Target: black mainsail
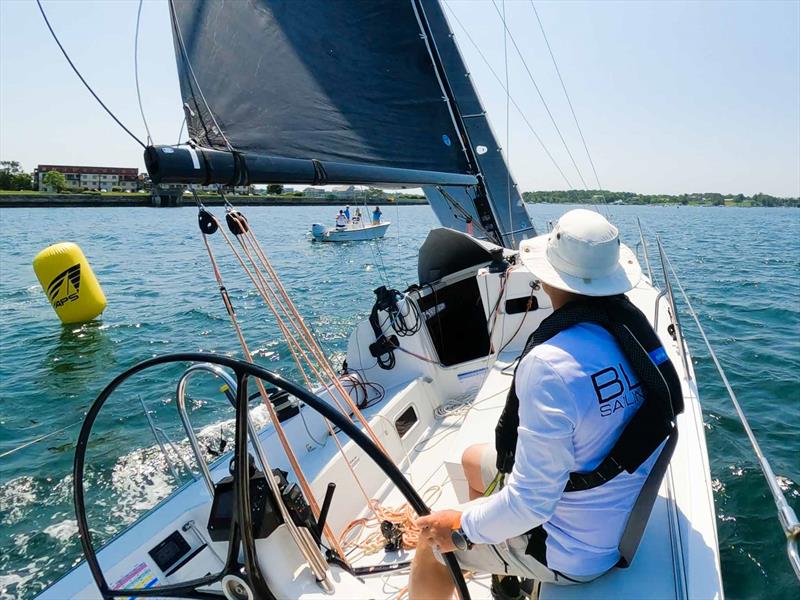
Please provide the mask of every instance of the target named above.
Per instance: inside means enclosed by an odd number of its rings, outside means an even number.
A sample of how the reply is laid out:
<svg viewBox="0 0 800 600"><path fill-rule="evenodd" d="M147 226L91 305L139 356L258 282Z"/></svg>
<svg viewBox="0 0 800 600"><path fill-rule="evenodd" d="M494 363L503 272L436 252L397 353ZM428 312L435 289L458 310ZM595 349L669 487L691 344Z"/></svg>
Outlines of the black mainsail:
<svg viewBox="0 0 800 600"><path fill-rule="evenodd" d="M515 188L508 194L509 173L463 63L437 0L383 0L330 2L322 0L169 0L181 93L191 144L184 146L157 146L146 149L145 160L153 182L241 185L254 183L367 184L424 188L435 212L443 224L464 229L468 217L475 222L475 235L510 247L533 230Z"/></svg>

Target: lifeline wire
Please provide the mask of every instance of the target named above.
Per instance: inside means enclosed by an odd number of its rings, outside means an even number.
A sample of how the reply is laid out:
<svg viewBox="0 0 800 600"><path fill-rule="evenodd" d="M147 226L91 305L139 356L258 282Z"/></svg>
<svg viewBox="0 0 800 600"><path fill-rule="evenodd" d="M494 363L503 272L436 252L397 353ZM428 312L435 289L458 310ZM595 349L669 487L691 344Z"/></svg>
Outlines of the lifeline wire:
<svg viewBox="0 0 800 600"><path fill-rule="evenodd" d="M664 251L659 239L659 248L678 286L682 296L704 342L711 358L719 374L752 447L778 512L779 521L787 538L787 550L790 562L799 580L800 578L800 559L797 553L797 541L800 536L800 523L794 511L787 501L768 460L763 452L716 354L706 334L698 316L671 262ZM668 276L665 268L664 277Z"/></svg>
<svg viewBox="0 0 800 600"><path fill-rule="evenodd" d="M21 450L58 434L82 423L83 419L56 430L32 439L0 454L0 459L4 458Z"/></svg>
<svg viewBox="0 0 800 600"><path fill-rule="evenodd" d="M72 69L87 89L106 112L126 133L144 148L147 147L144 142L129 130L114 114L99 97L81 74L69 56L52 27L41 3L41 0L36 0L39 9L47 27L56 43Z"/></svg>
<svg viewBox="0 0 800 600"><path fill-rule="evenodd" d="M534 136L551 162L557 170L569 188L572 190L573 186L551 153L547 146L537 132L517 102L509 94L509 98L511 103L519 113L528 128ZM443 0L445 5L448 9L456 22L469 40L497 82L504 91L507 91L501 79L467 29L463 24L450 6L447 0Z"/></svg>
<svg viewBox="0 0 800 600"><path fill-rule="evenodd" d="M147 135L147 141L148 145L152 145L152 138L144 111L140 90L138 59L138 49L140 25L140 21L143 4L143 0L139 0L137 15L135 32L134 55L134 63L135 81L139 108L146 131Z"/></svg>
<svg viewBox="0 0 800 600"><path fill-rule="evenodd" d="M578 166L553 116L547 103L544 98L522 53L507 25L503 16L497 6L496 0L492 0L493 6L503 22L503 26L516 50L529 77L563 145L572 163L582 182L585 189L589 189Z"/></svg>

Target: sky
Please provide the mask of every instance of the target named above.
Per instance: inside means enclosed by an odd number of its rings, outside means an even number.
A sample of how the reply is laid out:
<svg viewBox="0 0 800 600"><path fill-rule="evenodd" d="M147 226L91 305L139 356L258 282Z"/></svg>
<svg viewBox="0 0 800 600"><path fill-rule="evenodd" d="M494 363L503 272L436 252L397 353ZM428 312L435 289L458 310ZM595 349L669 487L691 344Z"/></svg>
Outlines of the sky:
<svg viewBox="0 0 800 600"><path fill-rule="evenodd" d="M667 194L709 192L800 196L800 0L782 2L576 1L535 3L604 190ZM39 164L78 164L144 167L140 148L106 115L80 83L52 41L33 0L0 0L0 160L19 160L27 171ZM506 0L506 23L524 58L524 64L508 39L509 91L567 178L562 177L513 105L506 114L506 94L454 18L450 22L495 131L522 191L584 188L598 186L529 0ZM100 96L136 135L146 135L137 104L134 76L134 35L138 1L42 0L49 18L72 58ZM139 56L141 92L145 111L155 143L176 143L182 116L166 0L146 0L143 4ZM455 13L500 79L505 80L503 25L491 1L446 0L444 9L449 18ZM532 84L530 70L564 138L562 142ZM570 150L578 167L573 166L565 146Z"/></svg>

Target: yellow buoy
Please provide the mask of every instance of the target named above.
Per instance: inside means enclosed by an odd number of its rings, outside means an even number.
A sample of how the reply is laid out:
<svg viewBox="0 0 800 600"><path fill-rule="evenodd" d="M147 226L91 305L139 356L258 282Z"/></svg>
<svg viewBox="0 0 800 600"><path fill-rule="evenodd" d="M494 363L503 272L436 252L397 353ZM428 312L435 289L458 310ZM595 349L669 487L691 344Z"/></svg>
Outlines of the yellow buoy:
<svg viewBox="0 0 800 600"><path fill-rule="evenodd" d="M86 322L98 316L106 308L106 299L98 281L80 247L76 244L69 242L62 242L48 247L39 252L33 260L33 268L45 293L59 318L64 324Z"/></svg>

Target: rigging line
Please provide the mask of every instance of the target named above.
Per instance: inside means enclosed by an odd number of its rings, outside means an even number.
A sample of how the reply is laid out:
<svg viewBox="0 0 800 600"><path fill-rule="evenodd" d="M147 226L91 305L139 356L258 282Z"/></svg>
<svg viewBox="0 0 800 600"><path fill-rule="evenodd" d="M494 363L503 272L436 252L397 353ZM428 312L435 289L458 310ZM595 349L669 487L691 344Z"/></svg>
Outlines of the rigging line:
<svg viewBox="0 0 800 600"><path fill-rule="evenodd" d="M215 116L208 102L205 97L188 56L175 9L174 0L169 0L170 7L175 31L176 31L180 49L191 76L194 81L198 91L220 136L221 136L230 152L234 152L235 150L217 121Z"/></svg>
<svg viewBox="0 0 800 600"><path fill-rule="evenodd" d="M536 17L538 23L544 40L552 60L563 91L564 93L583 145L597 184L599 189L603 189L602 188L597 172L586 141L577 117L566 87L547 37L541 20L533 0L530 0L530 4Z"/></svg>
<svg viewBox="0 0 800 600"><path fill-rule="evenodd" d="M266 289L273 299L279 303L276 292L270 288L267 282L247 248L247 244L240 235L236 237L243 251L247 256L264 289L261 289L255 279L251 279L264 300L265 300L275 316L282 333L296 362L306 384L309 389L314 388L302 365L300 359L292 348L292 342L296 345L297 349L302 355L315 377L320 381L329 395L336 403L342 413L347 415L347 413L336 398L332 390L308 357L297 339L293 336L273 305L265 294ZM352 467L336 434L330 422L324 418L325 424L339 451L342 455L356 483L363 495L366 502L370 503L370 498ZM335 547L340 555L344 556L340 547ZM242 264L243 268L251 275L246 266ZM226 241L230 242L226 235Z"/></svg>
<svg viewBox="0 0 800 600"><path fill-rule="evenodd" d="M40 0L36 0L38 7L47 27L50 32L52 37L56 43L72 69L86 88L111 118L132 138L144 148L146 148L145 143L128 129L106 105L95 92L82 75L73 62L53 29L42 5Z"/></svg>
<svg viewBox="0 0 800 600"><path fill-rule="evenodd" d="M136 89L139 109L147 135L147 144L152 146L152 138L144 110L140 90L138 59L139 36L141 15L143 4L143 0L139 0L136 22L134 48L134 68Z"/></svg>
<svg viewBox="0 0 800 600"><path fill-rule="evenodd" d="M337 399L332 390L308 357L297 339L291 333L265 292L266 289L276 302L280 305L277 294L272 290L248 249L245 236L235 236L258 276L258 281L254 277L235 248L224 230L220 229L226 242L253 283L259 293L268 305L275 317L283 335L289 345L290 350L297 363L304 380L310 390L313 386L292 346L292 341L294 343L313 373L320 381L329 395L334 401L342 413L349 416ZM327 428L344 459L357 485L361 491L367 503L371 502L370 498L344 452L343 447L329 421L324 419ZM388 456L387 452L370 428L366 425L368 432L372 434L377 445ZM346 396L349 401L349 396L334 373L334 381L340 384L339 388ZM244 225L240 216L233 216L240 226ZM335 548L340 555L344 556L340 547L333 542ZM326 535L330 541L332 535L326 525ZM290 323L296 328L296 324L289 318ZM358 411L357 406L353 410ZM285 312L286 308L281 307Z"/></svg>
<svg viewBox="0 0 800 600"><path fill-rule="evenodd" d="M509 98L511 103L519 113L528 128L534 136L553 165L557 170L567 185L570 190L573 186L551 153L542 139L536 131L522 109L513 97L509 93ZM448 9L456 22L464 33L502 89L508 93L501 79L484 54L477 43L446 0L444 0L444 4Z"/></svg>
<svg viewBox="0 0 800 600"><path fill-rule="evenodd" d="M185 114L184 114L179 131L177 143L176 145L180 145L183 132L186 125L186 118Z"/></svg>
<svg viewBox="0 0 800 600"><path fill-rule="evenodd" d="M478 220L473 219L471 214L442 186L436 186L437 191L439 192L453 211L453 217L457 219L460 217L466 223L468 219L472 220L473 227L483 233L485 239L490 239L490 236L486 230Z"/></svg>
<svg viewBox="0 0 800 600"><path fill-rule="evenodd" d="M39 442L54 436L73 427L82 423L83 419L48 433L29 440L15 447L0 454L0 459L15 453Z"/></svg>
<svg viewBox="0 0 800 600"><path fill-rule="evenodd" d="M390 281L380 247L380 239L377 239L369 241L375 242L374 247L380 262L384 278L388 286L390 283Z"/></svg>
<svg viewBox="0 0 800 600"><path fill-rule="evenodd" d="M361 422L367 434L371 436L376 445L389 457L389 454L359 409L353 402L351 397L345 390L316 340L313 336L291 300L276 273L266 257L251 228L247 223L239 220L244 218L240 213L230 212L234 219L242 226L246 226L248 230L243 237L248 240L275 285L281 294L285 304L279 303L280 307L300 337L305 340L306 345L323 370L331 379L334 386L357 419ZM226 233L220 228L224 237L239 261L254 283L256 283L252 275L246 267L230 241ZM324 378L320 377L322 383L326 388L343 413L347 413L327 386ZM255 269L261 280L266 281L260 270ZM307 357L305 357L311 369L318 373ZM280 318L278 314L273 310L276 318Z"/></svg>
<svg viewBox="0 0 800 600"><path fill-rule="evenodd" d="M553 116L547 103L544 98L536 81L513 35L510 31L497 6L496 0L491 0L495 10L503 21L503 25L529 77L565 149L585 189L589 189L578 166Z"/></svg>
<svg viewBox="0 0 800 600"><path fill-rule="evenodd" d="M369 246L373 260L374 265L379 275L379 276L383 278L383 282L389 287L389 280L386 274L385 269L382 269L379 263L378 257L376 253L372 244L370 242ZM368 240L371 242L374 240Z"/></svg>
<svg viewBox="0 0 800 600"><path fill-rule="evenodd" d="M515 244L515 237L513 233L513 219L511 195L511 183L510 164L511 160L510 149L510 89L508 67L508 55L507 51L508 31L505 25L505 0L502 0L502 18L504 29L504 59L505 77L506 99L506 128L505 153L508 164L506 165L507 181L507 195L509 222L509 227L511 234L512 248Z"/></svg>
<svg viewBox="0 0 800 600"><path fill-rule="evenodd" d="M284 431L277 414L261 379L256 377L256 384L261 395L262 400L273 423L273 427L301 488L311 508L315 518L319 518L320 508L302 471L301 467ZM255 364L238 322L210 244L207 235L203 233L203 238L221 294L232 324L234 328L247 361ZM325 530L325 535L337 551L341 550L335 537L326 523ZM224 229L218 229L224 233Z"/></svg>
<svg viewBox="0 0 800 600"><path fill-rule="evenodd" d="M282 334L286 340L293 357L302 375L305 382L309 388L313 387L312 383L302 366L302 362L295 349L301 353L312 373L321 383L343 413L347 414L320 373L314 366L298 340L289 330L283 318L287 318L300 336L300 332L291 320L285 308L281 305L276 293L271 287L257 265L246 245L239 236L236 237L244 253L248 258L257 277L253 277L250 270L243 264L242 265L259 293L265 301L275 317ZM285 317L281 317L276 308L276 303L286 313Z"/></svg>

